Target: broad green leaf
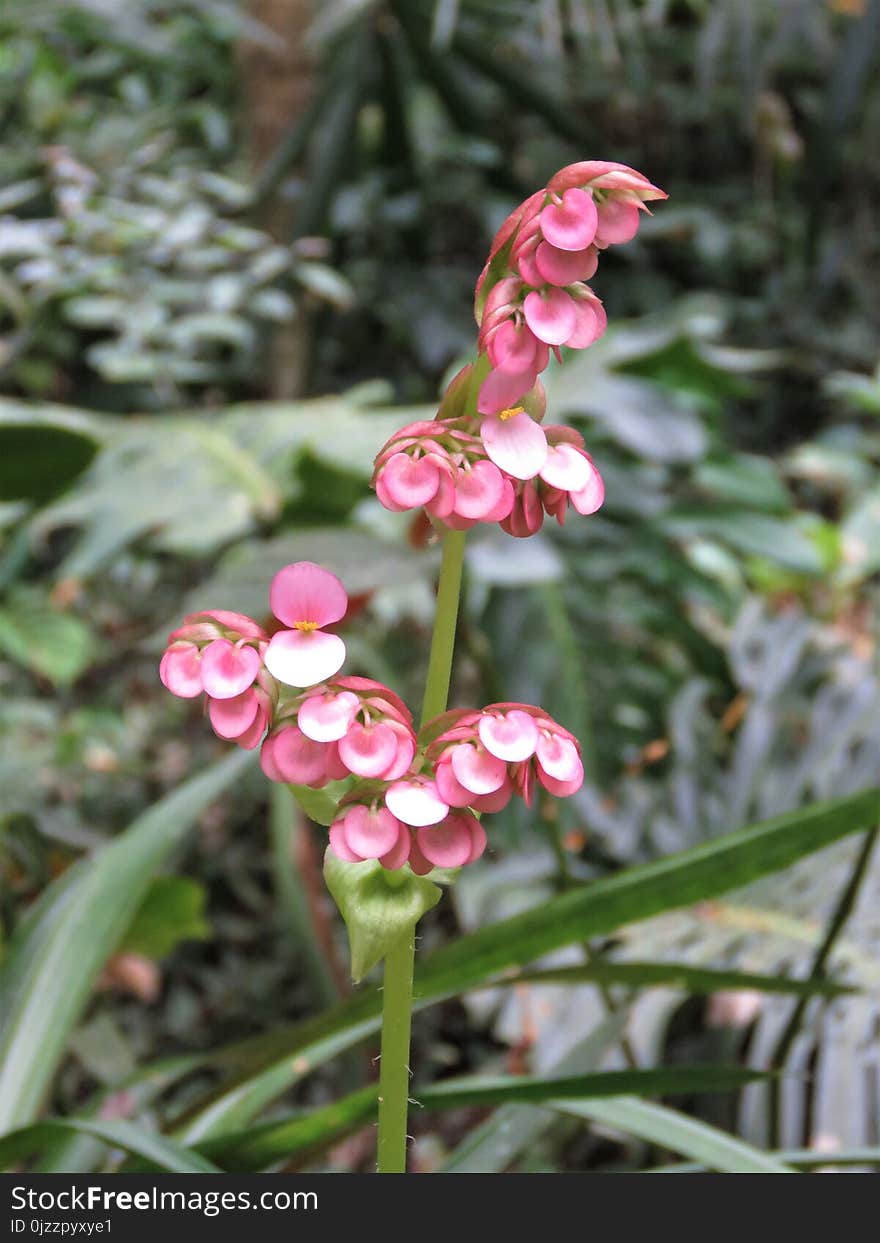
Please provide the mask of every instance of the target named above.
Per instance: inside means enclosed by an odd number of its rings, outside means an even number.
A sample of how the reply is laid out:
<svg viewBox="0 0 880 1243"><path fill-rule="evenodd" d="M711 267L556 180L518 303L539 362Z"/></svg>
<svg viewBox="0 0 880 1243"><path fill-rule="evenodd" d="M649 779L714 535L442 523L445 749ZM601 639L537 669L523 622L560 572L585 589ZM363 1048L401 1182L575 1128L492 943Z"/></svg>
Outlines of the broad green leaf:
<svg viewBox="0 0 880 1243"><path fill-rule="evenodd" d="M667 1107L633 1098L622 1098L604 1101L556 1101L553 1106L566 1114L605 1125L698 1160L712 1170L729 1173L795 1173L779 1157L763 1152L720 1130Z"/></svg>
<svg viewBox="0 0 880 1243"><path fill-rule="evenodd" d="M67 1037L83 1011L105 960L116 950L155 875L207 805L237 780L254 758L250 753L235 753L188 782L150 808L110 845L79 861L46 890L13 939L0 970L0 1132L29 1122L36 1116L64 1051Z"/></svg>
<svg viewBox="0 0 880 1243"><path fill-rule="evenodd" d="M100 444L99 419L84 412L53 405L35 405L5 399L0 402L0 501L23 500L45 502L67 487L90 463Z"/></svg>
<svg viewBox="0 0 880 1243"><path fill-rule="evenodd" d="M68 687L84 672L95 658L97 647L92 629L80 618L55 608L38 593L28 589L19 589L10 593L0 612L0 651L17 664L61 687Z"/></svg>
<svg viewBox="0 0 880 1243"><path fill-rule="evenodd" d="M62 1138L81 1135L89 1136L148 1160L151 1164L172 1173L201 1174L220 1173L219 1169L204 1157L160 1135L123 1120L103 1120L91 1118L72 1118L68 1119L52 1119L0 1136L0 1167L7 1168L14 1163L35 1156Z"/></svg>
<svg viewBox="0 0 880 1243"><path fill-rule="evenodd" d="M836 996L857 991L851 987L828 979L802 980L785 977L696 967L687 963L665 962L616 962L596 961L588 964L522 973L512 982L535 985L597 983L634 989L649 987L665 987L681 989L695 995L705 995L724 990L748 990L804 996Z"/></svg>
<svg viewBox="0 0 880 1243"><path fill-rule="evenodd" d="M712 840L699 846L570 891L535 908L461 938L428 957L416 972L415 1007L482 986L510 967L520 967L559 947L610 933L619 927L726 893L779 870L849 834L871 828L880 817L880 792L872 789L836 801L813 805ZM278 1030L227 1050L222 1060L233 1077L192 1113L180 1132L189 1141L246 1125L262 1108L316 1066L379 1029L380 994L364 990L346 1002L302 1024Z"/></svg>
<svg viewBox="0 0 880 1243"><path fill-rule="evenodd" d="M772 562L799 573L810 575L822 573L825 567L822 557L814 542L794 522L744 509L714 507L710 510L693 510L681 508L666 514L661 521L662 528L673 538L682 539L713 537L745 553L762 557Z"/></svg>
<svg viewBox="0 0 880 1243"><path fill-rule="evenodd" d="M130 926L120 945L120 950L136 953L156 959L166 956L183 940L206 939L211 936L211 929L204 916L206 893L203 885L189 878L178 876L162 876L153 881Z"/></svg>

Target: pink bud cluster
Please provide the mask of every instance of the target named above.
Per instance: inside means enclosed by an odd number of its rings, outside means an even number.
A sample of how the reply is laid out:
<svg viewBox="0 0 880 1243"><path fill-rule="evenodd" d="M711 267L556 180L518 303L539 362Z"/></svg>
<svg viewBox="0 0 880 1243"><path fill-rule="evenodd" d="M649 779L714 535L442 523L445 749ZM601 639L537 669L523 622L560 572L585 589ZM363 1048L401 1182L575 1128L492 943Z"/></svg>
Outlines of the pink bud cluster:
<svg viewBox="0 0 880 1243"><path fill-rule="evenodd" d="M376 457L373 484L381 504L395 512L423 508L434 523L463 530L479 522L498 523L512 536L534 535L549 514L562 524L569 504L582 515L596 512L605 497L602 479L578 432L562 426L541 426L547 402L538 376L548 364L551 349L587 347L605 331L606 317L600 301L586 283L596 269L600 249L633 238L646 201L667 197L640 174L623 165L592 161L568 166L513 212L495 237L487 264L477 284L480 362L464 368L449 385L435 420L409 424L391 437Z"/></svg>
<svg viewBox="0 0 880 1243"><path fill-rule="evenodd" d="M420 876L437 867L459 867L478 859L486 847L486 835L478 815L502 810L516 793L531 806L536 784L560 798L579 790L585 776L576 738L536 706L503 702L478 711L460 710L447 713L425 727L425 735L431 739L424 751L420 769L380 788L355 789L344 800L329 835L334 854L348 863L377 858L386 869L397 869L406 862Z"/></svg>
<svg viewBox="0 0 880 1243"><path fill-rule="evenodd" d="M361 677L339 677L331 682L312 688L286 706L263 744L261 762L263 772L272 780L321 788L330 781L353 776L368 779L393 780L407 772L415 755L416 744L411 715L403 701L381 683Z"/></svg>
<svg viewBox="0 0 880 1243"><path fill-rule="evenodd" d="M489 258L476 286L480 352L487 354L492 366L479 391L478 412L489 415L510 407L532 388L549 361L549 351L565 346L579 350L590 345L604 333L607 321L602 304L587 284L597 269L599 251L612 244L628 242L635 236L645 202L667 197L641 174L622 164L588 160L565 167L553 176L544 189L531 196L510 215L494 238Z"/></svg>

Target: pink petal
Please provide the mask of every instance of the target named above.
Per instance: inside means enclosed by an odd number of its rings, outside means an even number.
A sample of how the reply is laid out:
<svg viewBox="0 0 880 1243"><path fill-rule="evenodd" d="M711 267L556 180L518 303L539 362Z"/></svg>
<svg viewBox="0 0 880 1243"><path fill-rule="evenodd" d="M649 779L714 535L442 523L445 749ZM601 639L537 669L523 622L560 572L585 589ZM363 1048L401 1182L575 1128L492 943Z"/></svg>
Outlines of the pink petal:
<svg viewBox="0 0 880 1243"><path fill-rule="evenodd" d="M246 732L253 724L259 709L259 699L252 687L241 694L229 699L209 699L208 712L212 727L218 736L227 740L235 739Z"/></svg>
<svg viewBox="0 0 880 1243"><path fill-rule="evenodd" d="M528 714L517 710L513 710L502 716L492 714L481 717L478 729L480 739L487 751L497 758L505 762L519 762L530 758L535 752L539 736L538 729L533 718Z"/></svg>
<svg viewBox="0 0 880 1243"><path fill-rule="evenodd" d="M533 333L542 341L549 345L561 345L566 343L574 331L577 323L577 315L574 301L565 290L554 287L541 292L534 290L527 295L524 301L523 308L527 324Z"/></svg>
<svg viewBox="0 0 880 1243"><path fill-rule="evenodd" d="M404 776L408 771L412 763L415 753L415 741L410 730L403 726L395 727L390 721L387 726L392 729L397 739L397 746L396 755L389 766L382 775L382 779L388 781L396 780Z"/></svg>
<svg viewBox="0 0 880 1243"><path fill-rule="evenodd" d="M346 843L353 852L365 859L377 858L393 849L397 842L400 825L394 816L383 807L373 811L362 805L355 805L347 809L342 819Z"/></svg>
<svg viewBox="0 0 880 1243"><path fill-rule="evenodd" d="M469 856L465 863L471 864L481 857L486 848L487 842L487 836L485 830L480 822L475 817L468 817L468 825L471 841L471 848Z"/></svg>
<svg viewBox="0 0 880 1243"><path fill-rule="evenodd" d="M271 780L284 783L285 779L279 769L275 760L274 749L277 735L269 734L263 742L260 757L260 766L265 776Z"/></svg>
<svg viewBox="0 0 880 1243"><path fill-rule="evenodd" d="M397 453L388 459L381 470L380 476L385 493L403 510L420 507L428 503L437 493L440 482L440 472L435 462L429 457L415 458L403 453Z"/></svg>
<svg viewBox="0 0 880 1243"><path fill-rule="evenodd" d="M581 251L591 244L595 236L598 223L598 212L592 194L577 188L572 188L563 192L561 204L551 203L544 207L540 215L540 225L544 238L557 248L568 251Z"/></svg>
<svg viewBox="0 0 880 1243"><path fill-rule="evenodd" d="M411 840L409 855L408 859L409 865L414 874L421 876L429 874L433 869L433 865L430 861L426 859L413 836Z"/></svg>
<svg viewBox="0 0 880 1243"><path fill-rule="evenodd" d="M486 350L493 366L501 368L509 372L528 371L539 367L541 352L544 348L527 326L523 324L516 325L511 319L500 325L492 336Z"/></svg>
<svg viewBox="0 0 880 1243"><path fill-rule="evenodd" d="M513 786L509 780L505 780L505 782L498 790L491 793L473 798L470 805L477 811L484 813L495 813L507 806L513 796Z"/></svg>
<svg viewBox="0 0 880 1243"><path fill-rule="evenodd" d="M496 508L504 495L504 480L498 467L491 461L478 461L468 470L462 470L457 477L455 488L455 512L461 516L480 520Z"/></svg>
<svg viewBox="0 0 880 1243"><path fill-rule="evenodd" d="M204 688L213 699L229 699L239 695L252 686L261 663L259 654L253 647L238 646L225 639L216 639L204 648L201 659L201 669Z"/></svg>
<svg viewBox="0 0 880 1243"><path fill-rule="evenodd" d="M637 234L640 221L640 211L635 203L619 199L609 198L598 208L598 225L596 237L597 242L603 245L627 243Z"/></svg>
<svg viewBox="0 0 880 1243"><path fill-rule="evenodd" d="M269 723L269 709L261 703L251 726L243 733L235 738L236 745L247 750L253 750L259 745L265 733Z"/></svg>
<svg viewBox="0 0 880 1243"><path fill-rule="evenodd" d="M397 738L394 732L389 726L382 723L371 724L366 726L356 723L338 743L339 757L352 773L365 778L377 778L382 777L394 761L397 754Z"/></svg>
<svg viewBox="0 0 880 1243"><path fill-rule="evenodd" d="M345 690L338 695L322 694L311 696L304 701L298 710L297 723L304 734L312 740L320 742L336 741L344 737L352 724L359 709L360 702L357 696Z"/></svg>
<svg viewBox="0 0 880 1243"><path fill-rule="evenodd" d="M201 694L204 688L202 682L201 659L199 649L193 644L186 643L170 647L163 655L159 668L159 676L164 686L174 695L184 698L193 698Z"/></svg>
<svg viewBox="0 0 880 1243"><path fill-rule="evenodd" d="M544 283L544 279L536 263L536 253L540 240L540 236L536 235L518 251L515 261L515 265L526 284L533 287L540 286Z"/></svg>
<svg viewBox="0 0 880 1243"><path fill-rule="evenodd" d="M532 478L539 473L547 457L547 446L546 437L541 427L525 411L503 419L496 415L490 415L484 418L481 425L481 437L488 456L499 468L515 478L526 480Z"/></svg>
<svg viewBox="0 0 880 1243"><path fill-rule="evenodd" d="M444 802L448 803L450 807L464 807L470 805L475 796L457 780L452 769L451 759L447 753L437 764L435 772L435 782L439 793Z"/></svg>
<svg viewBox="0 0 880 1243"><path fill-rule="evenodd" d="M482 414L492 414L511 407L533 387L537 377L533 370L509 371L499 368L494 368L482 383L478 397L478 412Z"/></svg>
<svg viewBox="0 0 880 1243"><path fill-rule="evenodd" d="M604 501L605 492L603 480L598 470L592 462L590 462L590 477L587 483L583 488L571 493L569 498L576 511L583 515L588 515L594 513L600 508Z"/></svg>
<svg viewBox="0 0 880 1243"><path fill-rule="evenodd" d="M454 508L456 493L455 485L450 475L445 471L439 471L439 485L435 494L426 507L428 512L439 519L444 519L452 513Z"/></svg>
<svg viewBox="0 0 880 1243"><path fill-rule="evenodd" d="M474 794L486 794L495 791L503 784L506 774L506 763L474 744L464 743L451 750L451 761L453 774L459 783Z"/></svg>
<svg viewBox="0 0 880 1243"><path fill-rule="evenodd" d="M545 241L538 246L535 257L535 265L543 280L552 284L562 286L588 280L594 275L598 265L597 251L592 246L583 250L573 251L560 249Z"/></svg>
<svg viewBox="0 0 880 1243"><path fill-rule="evenodd" d="M549 446L547 459L540 472L540 478L553 487L569 492L577 491L588 486L592 475L591 464L586 456L571 445L564 443Z"/></svg>
<svg viewBox="0 0 880 1243"><path fill-rule="evenodd" d="M286 566L275 575L270 586L270 607L277 618L287 625L294 627L297 622L312 622L321 627L340 620L346 613L348 598L342 583L336 576L315 563L304 561Z"/></svg>
<svg viewBox="0 0 880 1243"><path fill-rule="evenodd" d="M394 846L385 854L381 856L380 861L383 867L388 870L398 870L406 863L409 856L412 838L409 829L398 823L398 836Z"/></svg>
<svg viewBox="0 0 880 1243"><path fill-rule="evenodd" d="M345 659L345 644L338 636L320 631L287 630L276 633L271 640L264 655L264 662L270 673L281 682L296 687L307 687L324 681L338 671Z"/></svg>
<svg viewBox="0 0 880 1243"><path fill-rule="evenodd" d="M363 862L362 857L353 852L347 844L344 825L340 820L330 826L329 831L330 846L337 858L344 862L351 863Z"/></svg>
<svg viewBox="0 0 880 1243"><path fill-rule="evenodd" d="M338 744L331 742L326 745L326 775L328 781L336 781L345 779L349 777L350 773L347 767L342 761L338 753Z"/></svg>
<svg viewBox="0 0 880 1243"><path fill-rule="evenodd" d="M442 867L459 867L467 862L471 853L472 841L467 822L464 816L451 814L441 823L433 827L419 828L416 834L416 841L423 856L434 865Z"/></svg>
<svg viewBox="0 0 880 1243"><path fill-rule="evenodd" d="M543 732L539 738L536 751L540 766L549 777L566 782L583 778L583 768L576 744L568 738Z"/></svg>
<svg viewBox="0 0 880 1243"><path fill-rule="evenodd" d="M441 798L433 781L418 782L401 780L391 785L386 792L385 799L386 805L393 815L405 824L418 827L436 824L448 814L449 807Z"/></svg>
<svg viewBox="0 0 880 1243"><path fill-rule="evenodd" d="M495 507L483 515L482 521L487 523L496 522L501 522L509 516L515 501L515 491L511 480L505 477L503 481L503 490L498 502Z"/></svg>
<svg viewBox="0 0 880 1243"><path fill-rule="evenodd" d="M279 730L271 739L270 764L285 782L314 786L323 785L327 780L326 766L328 745L315 742L309 739L295 726L288 726Z"/></svg>
<svg viewBox="0 0 880 1243"><path fill-rule="evenodd" d="M607 318L604 308L598 298L593 297L575 300L576 322L574 330L565 343L569 348L578 349L586 348L602 336L607 326Z"/></svg>
<svg viewBox="0 0 880 1243"><path fill-rule="evenodd" d="M575 778L569 781L561 781L548 776L539 765L537 772L538 780L544 789L556 797L569 797L578 791L583 783L583 778Z"/></svg>

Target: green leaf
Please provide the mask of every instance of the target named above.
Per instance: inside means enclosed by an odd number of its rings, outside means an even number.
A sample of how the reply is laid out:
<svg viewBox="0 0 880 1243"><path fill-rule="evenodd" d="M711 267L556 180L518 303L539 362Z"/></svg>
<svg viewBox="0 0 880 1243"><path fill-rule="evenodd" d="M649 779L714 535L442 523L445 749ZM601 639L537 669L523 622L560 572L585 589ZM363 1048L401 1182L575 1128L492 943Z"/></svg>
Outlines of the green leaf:
<svg viewBox="0 0 880 1243"><path fill-rule="evenodd" d="M0 611L0 649L7 657L30 671L46 678L57 686L66 687L72 684L94 660L96 653L94 634L88 625L77 617L54 608L38 593L28 589L20 589L11 593L5 605Z"/></svg>
<svg viewBox="0 0 880 1243"><path fill-rule="evenodd" d="M857 992L854 988L829 979L803 980L783 977L696 967L686 963L666 962L618 962L596 961L588 964L521 973L510 983L576 985L583 983L597 983L634 989L649 987L665 987L681 989L693 995L705 995L724 990L747 990L803 996L819 995L828 997Z"/></svg>
<svg viewBox="0 0 880 1243"><path fill-rule="evenodd" d="M327 885L345 921L349 936L352 977L358 982L384 958L389 946L398 941L408 928L414 928L420 918L437 903L442 895L441 889L425 877L414 875L407 865L397 871L387 871L377 859L355 864L341 862L328 847L324 862L324 874Z"/></svg>
<svg viewBox="0 0 880 1243"><path fill-rule="evenodd" d="M729 1173L792 1173L796 1172L776 1156L761 1151L726 1133L667 1107L636 1099L621 1098L607 1101L558 1101L551 1106L563 1113L608 1126L698 1160L712 1170Z"/></svg>
<svg viewBox="0 0 880 1243"><path fill-rule="evenodd" d="M377 1110L378 1085L373 1083L327 1106L306 1113L239 1132L221 1135L199 1144L199 1151L217 1161L225 1168L236 1172L262 1170L281 1160L301 1162L347 1136L373 1119Z"/></svg>
<svg viewBox="0 0 880 1243"><path fill-rule="evenodd" d="M203 885L188 878L177 876L162 876L153 881L120 946L120 950L141 954L157 960L170 953L180 941L206 939L211 937L211 929L204 916L206 893Z"/></svg>
<svg viewBox="0 0 880 1243"><path fill-rule="evenodd" d="M486 985L507 968L523 965L561 946L608 934L621 926L725 893L779 870L851 833L867 830L880 818L880 793L875 788L832 802L817 804L715 839L697 847L572 890L533 909L470 934L430 955L416 971L415 1008ZM369 990L304 1023L272 1032L227 1050L221 1061L235 1074L192 1113L181 1132L190 1139L245 1125L256 1113L314 1067L378 1030L381 996Z"/></svg>
<svg viewBox="0 0 880 1243"><path fill-rule="evenodd" d="M67 1137L82 1135L90 1136L147 1160L153 1165L172 1173L207 1174L222 1172L204 1157L162 1136L126 1121L85 1118L65 1119L50 1119L32 1126L17 1130L0 1137L0 1167L7 1168L12 1164L39 1154L48 1147Z"/></svg>
<svg viewBox="0 0 880 1243"><path fill-rule="evenodd" d="M71 483L89 465L99 446L98 420L84 413L50 405L38 406L3 399L0 403L0 501L27 500L40 503L51 499Z"/></svg>
<svg viewBox="0 0 880 1243"><path fill-rule="evenodd" d="M155 874L186 835L201 812L240 777L254 758L250 753L236 753L191 780L150 808L110 845L81 860L47 888L13 938L0 970L0 1131L28 1123L35 1117L63 1054L68 1035L81 1016L103 964L120 943Z"/></svg>
<svg viewBox="0 0 880 1243"><path fill-rule="evenodd" d="M291 783L288 788L299 805L310 819L321 826L330 826L336 817L339 799L346 788L345 784L333 782L330 786L318 789Z"/></svg>
<svg viewBox="0 0 880 1243"><path fill-rule="evenodd" d="M578 888L505 921L488 926L437 951L424 964L418 978L422 988L436 995L472 986L511 966L522 965L561 946L606 934L626 925L742 887L760 877L777 871L851 833L871 829L880 817L880 791L872 789L835 801L815 804L713 839L698 846Z"/></svg>
<svg viewBox="0 0 880 1243"><path fill-rule="evenodd" d="M511 1103L551 1103L586 1098L618 1097L621 1093L682 1094L727 1091L767 1077L761 1072L734 1066L697 1066L649 1070L617 1071L561 1077L470 1077L444 1081L413 1091L413 1098L424 1109L442 1109L466 1106L489 1107ZM231 1170L263 1169L281 1160L304 1159L371 1121L376 1114L378 1085L372 1084L327 1107L309 1113L275 1121L243 1132L219 1136L199 1145L199 1150Z"/></svg>
<svg viewBox="0 0 880 1243"><path fill-rule="evenodd" d="M736 1066L708 1066L697 1066L613 1071L561 1078L533 1077L466 1078L445 1080L420 1091L414 1091L415 1098L426 1107L489 1106L508 1103L540 1103L584 1097L614 1097L627 1094L656 1095L678 1095L729 1091L767 1077L763 1072Z"/></svg>

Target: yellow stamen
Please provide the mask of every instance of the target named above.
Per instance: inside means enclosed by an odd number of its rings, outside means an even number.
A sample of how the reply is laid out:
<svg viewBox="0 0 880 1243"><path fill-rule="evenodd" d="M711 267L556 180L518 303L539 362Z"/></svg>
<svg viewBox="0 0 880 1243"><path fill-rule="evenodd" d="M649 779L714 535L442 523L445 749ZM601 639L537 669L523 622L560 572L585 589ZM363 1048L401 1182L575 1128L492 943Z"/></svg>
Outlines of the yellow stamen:
<svg viewBox="0 0 880 1243"><path fill-rule="evenodd" d="M314 621L296 621L293 628L299 631L310 633L318 629L318 623Z"/></svg>
<svg viewBox="0 0 880 1243"><path fill-rule="evenodd" d="M500 411L498 416L502 421L506 421L519 414L525 413L523 406L517 406L512 408L507 408Z"/></svg>

